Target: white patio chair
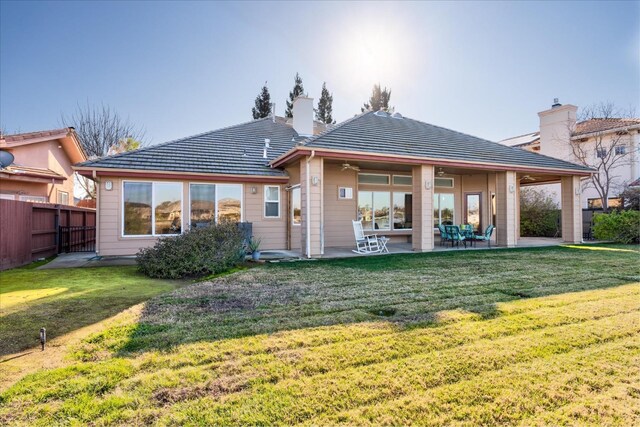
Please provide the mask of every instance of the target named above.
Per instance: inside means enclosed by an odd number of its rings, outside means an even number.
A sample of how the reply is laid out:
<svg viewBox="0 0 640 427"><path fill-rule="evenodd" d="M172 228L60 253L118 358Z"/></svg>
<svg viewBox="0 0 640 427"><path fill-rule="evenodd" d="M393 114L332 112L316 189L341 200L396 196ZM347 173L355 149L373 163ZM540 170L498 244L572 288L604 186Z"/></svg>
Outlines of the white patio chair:
<svg viewBox="0 0 640 427"><path fill-rule="evenodd" d="M379 239L377 235L365 235L363 229L361 220L357 221L353 220L352 222L353 226L356 244L356 250L353 250L354 253L364 254L379 253L383 250L380 244Z"/></svg>

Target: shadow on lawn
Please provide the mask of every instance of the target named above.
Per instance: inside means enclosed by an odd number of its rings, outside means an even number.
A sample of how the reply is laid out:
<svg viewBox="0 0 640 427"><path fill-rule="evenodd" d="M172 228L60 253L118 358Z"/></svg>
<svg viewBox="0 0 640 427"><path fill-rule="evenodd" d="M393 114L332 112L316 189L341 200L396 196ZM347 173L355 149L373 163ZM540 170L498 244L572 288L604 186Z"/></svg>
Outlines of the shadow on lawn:
<svg viewBox="0 0 640 427"><path fill-rule="evenodd" d="M153 281L137 273L134 268L93 268L49 270L37 270L28 267L3 272L2 307L3 312L0 318L0 363L8 360L5 356L27 350L40 345L39 332L42 327L46 328L48 341L109 318L160 293L175 289L181 284L165 281Z"/></svg>
<svg viewBox="0 0 640 427"><path fill-rule="evenodd" d="M177 345L202 341L213 341L289 330L365 322L391 322L402 328L437 326L446 312L459 311L476 314L481 320L501 316L500 303L521 299L618 286L640 280L639 252L587 251L577 248L553 247L548 248L421 254L409 254L269 265L209 282L192 285L150 300L145 306L139 323L120 330L119 345L112 346L121 355L152 350L168 350Z"/></svg>

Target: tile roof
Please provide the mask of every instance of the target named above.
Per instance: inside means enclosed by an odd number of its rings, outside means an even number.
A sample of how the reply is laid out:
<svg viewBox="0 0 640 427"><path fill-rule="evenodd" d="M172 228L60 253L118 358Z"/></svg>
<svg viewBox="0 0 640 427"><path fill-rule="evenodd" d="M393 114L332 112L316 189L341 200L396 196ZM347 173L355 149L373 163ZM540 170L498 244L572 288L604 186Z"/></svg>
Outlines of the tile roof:
<svg viewBox="0 0 640 427"><path fill-rule="evenodd" d="M34 139L38 139L46 137L50 137L54 138L58 137L65 136L70 132L70 128L63 128L59 129L49 130L33 132L16 134L8 135L1 135L0 139L1 139L7 142L20 142L29 140Z"/></svg>
<svg viewBox="0 0 640 427"><path fill-rule="evenodd" d="M269 167L268 162L282 154L303 140L283 118L274 119L269 117L164 143L133 151L84 162L75 166L103 168L166 171L193 173L230 174L272 176L285 176L285 171ZM266 138L270 139L270 146L267 159L262 158Z"/></svg>
<svg viewBox="0 0 640 427"><path fill-rule="evenodd" d="M45 178L49 178L59 180L65 180L66 177L56 172L49 169L32 167L12 164L12 165L7 167L0 170L0 172L12 175L22 175L40 177Z"/></svg>
<svg viewBox="0 0 640 427"><path fill-rule="evenodd" d="M604 131L640 125L640 118L594 118L577 123L575 131L573 135L575 136L597 132L602 132Z"/></svg>
<svg viewBox="0 0 640 427"><path fill-rule="evenodd" d="M507 146L409 118L395 118L383 112L366 112L338 125L325 133L309 138L304 144L309 147L421 157L448 160L454 160L533 167L564 169L579 171L592 171L584 166L520 149Z"/></svg>
<svg viewBox="0 0 640 427"><path fill-rule="evenodd" d="M501 141L499 143L507 146L514 147L520 147L532 144L539 140L540 136L540 132L534 132L527 134L509 138Z"/></svg>

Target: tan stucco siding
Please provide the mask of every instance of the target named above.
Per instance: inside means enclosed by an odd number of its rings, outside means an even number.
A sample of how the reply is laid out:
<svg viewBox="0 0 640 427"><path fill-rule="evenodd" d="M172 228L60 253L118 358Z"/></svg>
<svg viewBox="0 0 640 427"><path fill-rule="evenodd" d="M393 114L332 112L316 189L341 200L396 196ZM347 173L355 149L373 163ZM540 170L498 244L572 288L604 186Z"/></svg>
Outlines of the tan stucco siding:
<svg viewBox="0 0 640 427"><path fill-rule="evenodd" d="M324 212L325 210L324 221L325 245L329 247L348 247L354 245L354 235L352 221L356 219L357 209L357 173L352 170L341 171L341 165L335 164L325 164L324 177ZM349 200L339 199L338 192L338 187L347 187L353 189L353 198Z"/></svg>
<svg viewBox="0 0 640 427"><path fill-rule="evenodd" d="M142 237L122 236L122 210L123 206L122 195L122 187L123 179L116 177L101 177L98 206L98 250L100 254L105 256L118 255L133 255L141 248L151 246L157 241L157 237ZM237 183L243 185L243 220L253 223L253 235L262 239L261 249L281 249L285 247L286 241L286 217L284 213L286 196L281 186L281 214L279 219L263 218L264 204L264 189L262 184L246 183ZM183 187L182 208L182 227L184 231L189 228L189 181L180 181ZM105 189L105 181L112 181L113 185L111 192ZM172 180L137 180L148 182L176 182ZM256 187L256 193L252 195L251 188ZM127 178L123 181L135 181Z"/></svg>
<svg viewBox="0 0 640 427"><path fill-rule="evenodd" d="M261 184L245 184L244 199L244 221L251 222L254 236L261 239L261 249L265 250L274 249L282 249L286 248L286 231L287 209L287 195L284 189L285 185L271 184L268 185L278 186L280 193L280 214L279 218L266 218L264 215L264 201L265 185ZM254 195L251 189L255 187L257 191Z"/></svg>

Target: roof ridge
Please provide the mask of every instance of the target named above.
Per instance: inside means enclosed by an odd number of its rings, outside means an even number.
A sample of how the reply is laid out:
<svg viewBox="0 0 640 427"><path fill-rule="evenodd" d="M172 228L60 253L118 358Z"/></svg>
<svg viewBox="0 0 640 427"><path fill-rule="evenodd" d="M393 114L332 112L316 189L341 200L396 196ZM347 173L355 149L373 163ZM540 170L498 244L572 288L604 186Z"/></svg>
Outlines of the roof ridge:
<svg viewBox="0 0 640 427"><path fill-rule="evenodd" d="M237 124L224 127L195 134L185 137L179 138L150 146L111 155L107 155L86 161L79 164L81 166L108 159L123 157L135 153L139 153L178 142L189 139L194 138L213 133L238 127L271 119L271 115L260 119L255 119Z"/></svg>
<svg viewBox="0 0 640 427"><path fill-rule="evenodd" d="M354 116L339 123L332 127L325 130L325 131L307 138L299 143L300 144L305 145L310 142L312 142L317 139L333 132L341 128L347 124L352 122L359 118L363 117L374 112L370 110L368 110L355 115Z"/></svg>
<svg viewBox="0 0 640 427"><path fill-rule="evenodd" d="M520 138L525 136L538 134L540 133L539 129L538 131L530 132L523 134L506 138L500 141L501 142L507 141L513 139Z"/></svg>

